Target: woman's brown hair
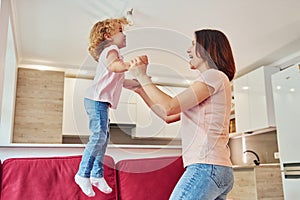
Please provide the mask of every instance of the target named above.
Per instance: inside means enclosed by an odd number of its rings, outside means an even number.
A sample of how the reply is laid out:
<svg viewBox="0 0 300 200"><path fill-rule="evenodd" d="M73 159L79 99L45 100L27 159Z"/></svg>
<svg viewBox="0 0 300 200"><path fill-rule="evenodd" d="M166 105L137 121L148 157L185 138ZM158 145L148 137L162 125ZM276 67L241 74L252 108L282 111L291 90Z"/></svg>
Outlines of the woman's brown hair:
<svg viewBox="0 0 300 200"><path fill-rule="evenodd" d="M216 68L226 74L230 81L234 78L235 70L236 72L235 64L230 44L225 34L220 31L216 30L206 29L202 29L204 30L195 31L196 43L196 51L204 60L208 62L209 66L213 68Z"/></svg>

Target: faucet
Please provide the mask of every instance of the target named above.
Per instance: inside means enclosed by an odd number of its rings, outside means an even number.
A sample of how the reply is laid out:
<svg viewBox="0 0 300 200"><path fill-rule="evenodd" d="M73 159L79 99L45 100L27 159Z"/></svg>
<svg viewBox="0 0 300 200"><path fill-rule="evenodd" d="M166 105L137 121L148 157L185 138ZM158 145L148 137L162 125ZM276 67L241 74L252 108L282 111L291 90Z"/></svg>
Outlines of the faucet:
<svg viewBox="0 0 300 200"><path fill-rule="evenodd" d="M251 150L247 150L242 153L247 153L248 152L254 154L256 156L256 160L253 160L254 163L257 167L260 163L260 160L258 155L256 155L258 154Z"/></svg>

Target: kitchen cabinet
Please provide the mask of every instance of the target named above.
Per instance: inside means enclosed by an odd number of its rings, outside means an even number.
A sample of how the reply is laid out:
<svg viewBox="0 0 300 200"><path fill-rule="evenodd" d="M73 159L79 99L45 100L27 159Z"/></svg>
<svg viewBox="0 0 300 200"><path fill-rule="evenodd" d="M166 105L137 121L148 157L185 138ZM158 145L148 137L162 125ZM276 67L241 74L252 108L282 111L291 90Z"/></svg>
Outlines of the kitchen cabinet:
<svg viewBox="0 0 300 200"><path fill-rule="evenodd" d="M131 134L130 132L132 138L148 138L152 137L159 138L180 138L178 133L180 125L180 122L176 122L171 124L167 124L153 113L153 112L138 95L130 90L124 89L123 88L120 99L119 104L116 110L110 109L110 123L116 125L132 125ZM72 78L65 78L64 106L63 109L63 135L91 135L88 126L88 118L84 108L83 102L85 89L91 84L92 80L88 79ZM174 96L185 89L181 87L166 87L158 86L164 91L168 93L169 95Z"/></svg>
<svg viewBox="0 0 300 200"><path fill-rule="evenodd" d="M92 80L87 79L71 78L65 78L64 83L64 91L63 118L63 122L62 135L88 135L90 134L89 130L88 125L89 124L87 115L84 108L84 92L87 87L91 84Z"/></svg>
<svg viewBox="0 0 300 200"><path fill-rule="evenodd" d="M138 99L137 97L137 121L136 128L133 135L134 137L143 138L147 137L164 138L180 138L180 135L178 134L180 126L180 121L169 124L166 123L161 119L155 115L153 111L149 108L143 100L139 97ZM179 93L185 89L181 87L159 86L160 89L165 92L171 96L174 96Z"/></svg>
<svg viewBox="0 0 300 200"><path fill-rule="evenodd" d="M137 94L132 91L127 89L123 89L120 98L119 104L117 108L118 109L110 109L110 123L115 124L136 124L137 106L136 107L137 98Z"/></svg>
<svg viewBox="0 0 300 200"><path fill-rule="evenodd" d="M89 87L93 80L89 79L75 78L65 78L64 85L64 94L63 117L63 135L91 135L88 127L89 121L84 106L84 94L87 87ZM110 109L110 124L136 124L136 94L129 90L123 88L120 99L119 104L116 110Z"/></svg>
<svg viewBox="0 0 300 200"><path fill-rule="evenodd" d="M263 66L245 75L234 80L233 84L234 90L235 113L236 127L236 132L251 132L275 126L274 112L274 108L272 90L271 79L271 75L280 70L275 67L267 67Z"/></svg>
<svg viewBox="0 0 300 200"><path fill-rule="evenodd" d="M249 200L270 200L268 199L277 200L283 200L283 193L280 168L279 164L267 164L259 166L233 166L234 174L234 178L235 180L234 185L227 197L228 199Z"/></svg>

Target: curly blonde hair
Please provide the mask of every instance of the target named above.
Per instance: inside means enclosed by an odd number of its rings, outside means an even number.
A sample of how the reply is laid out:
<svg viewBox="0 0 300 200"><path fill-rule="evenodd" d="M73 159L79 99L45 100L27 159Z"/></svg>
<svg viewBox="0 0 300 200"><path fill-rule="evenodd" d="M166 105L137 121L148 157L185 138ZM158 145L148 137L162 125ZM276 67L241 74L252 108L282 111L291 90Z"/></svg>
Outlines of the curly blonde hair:
<svg viewBox="0 0 300 200"><path fill-rule="evenodd" d="M109 47L109 41L106 40L105 37L106 34L111 34L111 32L115 30L117 24L121 24L122 28L124 28L124 25L128 25L129 21L124 17L123 18L105 19L107 20L97 22L92 28L90 32L89 42L89 46L88 50L92 57L98 62L101 53L108 45Z"/></svg>

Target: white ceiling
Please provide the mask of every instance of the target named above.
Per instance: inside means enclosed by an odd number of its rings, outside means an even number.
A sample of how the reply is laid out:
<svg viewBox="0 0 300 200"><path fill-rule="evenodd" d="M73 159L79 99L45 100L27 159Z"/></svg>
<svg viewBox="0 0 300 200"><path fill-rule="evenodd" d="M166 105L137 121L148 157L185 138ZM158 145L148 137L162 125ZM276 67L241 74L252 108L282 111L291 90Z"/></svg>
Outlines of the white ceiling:
<svg viewBox="0 0 300 200"><path fill-rule="evenodd" d="M16 40L18 58L20 64L32 64L87 69L94 68L95 64L87 53L89 31L96 21L110 17L117 17L123 15L133 7L133 26L128 27L127 34L127 47L122 51L126 60L137 54L145 53L149 55L151 64L148 69L154 74L161 75L170 75L173 70L178 75L193 76L193 72L188 69L186 50L190 45L195 30L206 28L221 29L228 37L232 46L238 73L242 74L262 65L267 65L273 62L300 50L300 16L299 12L300 0L254 0L250 1L236 0L191 0L187 1L173 0L153 0L149 1L135 0L12 0L13 6L13 22Z"/></svg>

